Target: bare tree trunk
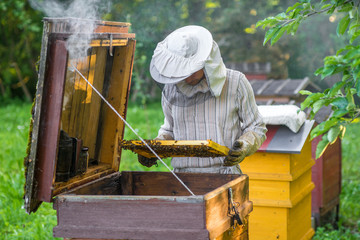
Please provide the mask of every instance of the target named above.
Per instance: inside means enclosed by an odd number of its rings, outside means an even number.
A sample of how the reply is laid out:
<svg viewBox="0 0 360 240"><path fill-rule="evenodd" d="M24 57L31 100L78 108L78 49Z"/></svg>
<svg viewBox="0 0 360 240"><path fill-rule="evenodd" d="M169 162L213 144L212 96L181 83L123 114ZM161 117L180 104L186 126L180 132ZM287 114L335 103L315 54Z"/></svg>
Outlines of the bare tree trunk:
<svg viewBox="0 0 360 240"><path fill-rule="evenodd" d="M18 76L20 85L25 95L26 99L30 102L31 102L31 95L25 83L20 70L17 63L13 61L12 66L15 68L17 75Z"/></svg>

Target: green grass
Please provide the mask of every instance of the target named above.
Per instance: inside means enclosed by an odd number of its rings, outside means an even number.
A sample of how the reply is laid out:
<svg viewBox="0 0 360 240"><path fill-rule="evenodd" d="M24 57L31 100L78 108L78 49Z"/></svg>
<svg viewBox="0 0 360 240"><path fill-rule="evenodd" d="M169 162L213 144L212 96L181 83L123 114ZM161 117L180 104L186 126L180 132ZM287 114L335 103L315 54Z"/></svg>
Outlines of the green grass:
<svg viewBox="0 0 360 240"><path fill-rule="evenodd" d="M7 106L0 107L0 228L0 239L52 239L52 230L56 223L56 212L52 208L52 204L47 203L43 203L37 212L28 215L23 208L23 191L24 177L23 160L26 151L27 141L30 119L30 104L13 103ZM360 124L358 123L351 126L347 129L346 135L343 141L342 184L340 215L339 227L336 230L329 226L318 228L314 239L360 239L360 208L359 204L360 196L360 143L359 138L360 128ZM151 139L156 137L158 129L161 125L163 120L163 115L161 109L160 104L151 104L144 107L135 106L130 104L127 113L127 120L137 131L140 136L145 139ZM143 171L166 171L165 167L161 165L148 168L141 166L137 161L136 155L129 151L123 151L120 166L120 170ZM136 139L137 137L126 127L125 134L125 139ZM169 159L165 160L169 165Z"/></svg>
<svg viewBox="0 0 360 240"><path fill-rule="evenodd" d="M23 158L25 157L30 119L30 104L21 104L17 103L0 108L0 186L0 239L52 239L52 229L56 224L56 213L51 204L43 204L39 211L34 214L28 215L23 208L23 195L24 177Z"/></svg>

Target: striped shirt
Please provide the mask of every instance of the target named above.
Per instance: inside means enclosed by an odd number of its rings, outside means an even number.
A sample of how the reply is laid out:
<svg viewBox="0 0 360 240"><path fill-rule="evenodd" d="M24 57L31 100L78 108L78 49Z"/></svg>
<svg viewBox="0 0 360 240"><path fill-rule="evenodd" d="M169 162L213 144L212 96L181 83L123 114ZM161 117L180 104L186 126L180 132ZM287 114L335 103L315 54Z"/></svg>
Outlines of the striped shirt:
<svg viewBox="0 0 360 240"><path fill-rule="evenodd" d="M163 93L162 100L162 106L165 118L164 122L159 131L158 136L165 135L171 136L175 140L203 140L210 139L217 143L231 148L234 142L243 134L249 131L254 131L259 136L261 144L265 139L266 128L256 104L252 88L245 75L238 71L227 69L227 75L225 83L220 96L216 97L212 96L208 88L209 98L206 93L199 96L205 100L201 101L196 101L196 104L188 104L184 106L175 103L176 99L180 99L182 94L177 90L175 85L166 85L163 91L170 91L170 94ZM221 168L223 163L224 157L209 158L189 157L174 157L171 163L175 170L180 171L184 168ZM165 95L172 97L164 97Z"/></svg>

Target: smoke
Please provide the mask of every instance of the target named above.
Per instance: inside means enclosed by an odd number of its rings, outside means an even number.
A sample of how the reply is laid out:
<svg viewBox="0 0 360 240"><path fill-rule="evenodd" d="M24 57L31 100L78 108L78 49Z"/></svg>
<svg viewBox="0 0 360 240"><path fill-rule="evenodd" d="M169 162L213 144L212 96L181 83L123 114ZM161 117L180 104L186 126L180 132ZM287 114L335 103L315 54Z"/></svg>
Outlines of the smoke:
<svg viewBox="0 0 360 240"><path fill-rule="evenodd" d="M109 12L111 7L111 1L97 0L79 0L69 1L43 0L28 0L33 8L44 13L47 17L54 18L66 18L67 24L70 24L69 28L73 34L67 39L67 49L72 59L78 59L87 55L87 51L90 47L91 35L96 26L93 20L100 20L102 15L103 14Z"/></svg>

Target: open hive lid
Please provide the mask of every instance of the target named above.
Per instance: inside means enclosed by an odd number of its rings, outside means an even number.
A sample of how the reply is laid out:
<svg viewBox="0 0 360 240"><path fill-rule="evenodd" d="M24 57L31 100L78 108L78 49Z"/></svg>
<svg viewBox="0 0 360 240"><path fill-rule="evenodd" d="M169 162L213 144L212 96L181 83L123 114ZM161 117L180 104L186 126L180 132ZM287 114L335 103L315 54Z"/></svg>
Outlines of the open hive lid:
<svg viewBox="0 0 360 240"><path fill-rule="evenodd" d="M146 140L147 146L141 141L137 140L124 140L119 143L121 148L130 150L136 153L148 158L152 158L157 157L149 150L148 146L152 148L158 156L162 158L173 157L214 157L227 156L229 149L225 146L220 145L210 140Z"/></svg>
<svg viewBox="0 0 360 240"><path fill-rule="evenodd" d="M36 97L33 106L27 154L24 162L26 179L24 195L25 208L28 213L35 211L43 201L50 202L56 195L119 170L121 152L116 146L123 137L124 131L124 124L121 120L101 99L90 86L81 76L82 75L99 91L121 116L125 119L135 48L135 34L128 33L129 23L98 21L69 18L44 18L44 25ZM71 169L78 166L73 161L79 159L78 149L86 146L89 162L86 162L85 170L80 173L75 169L64 182L56 179L59 174L58 163L59 153L64 155L67 151L59 150L59 145L63 146L60 138L61 132L65 132L68 137L76 145L71 145ZM82 38L88 39L86 54L79 57L71 54L68 47L73 46L66 41L75 34L80 43ZM80 74L70 68L70 64L79 70ZM73 26L81 26L80 30Z"/></svg>

